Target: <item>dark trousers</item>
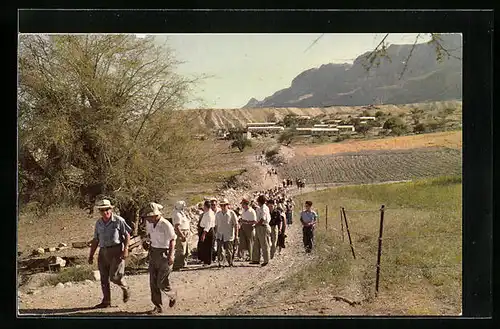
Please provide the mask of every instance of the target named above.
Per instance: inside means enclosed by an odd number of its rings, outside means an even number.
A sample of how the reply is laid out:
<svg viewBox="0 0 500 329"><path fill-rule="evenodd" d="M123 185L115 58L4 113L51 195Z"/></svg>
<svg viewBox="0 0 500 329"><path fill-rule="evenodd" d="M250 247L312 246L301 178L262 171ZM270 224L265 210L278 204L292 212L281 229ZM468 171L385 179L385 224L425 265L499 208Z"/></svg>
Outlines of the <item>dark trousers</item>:
<svg viewBox="0 0 500 329"><path fill-rule="evenodd" d="M314 236L314 229L312 226L308 227L309 226L304 226L303 229L303 241L304 247L306 250L306 252L310 252L313 248Z"/></svg>
<svg viewBox="0 0 500 329"><path fill-rule="evenodd" d="M210 231L206 233L205 239L202 243L201 238L203 232L202 230L199 234L198 251L198 259L202 261L204 262L202 263L209 265L212 263L214 255L213 250L213 246L214 238L213 229L210 229Z"/></svg>
<svg viewBox="0 0 500 329"><path fill-rule="evenodd" d="M122 245L118 243L118 245L111 247L99 249L98 260L98 267L100 274L101 287L103 295L103 299L102 302L109 304L111 300L110 281L119 286L123 290L129 289L124 280L125 264L125 260L121 259Z"/></svg>
<svg viewBox="0 0 500 329"><path fill-rule="evenodd" d="M168 264L168 249L156 248L151 248L149 252L149 265L148 270L150 275L150 279L151 301L155 306L162 307L162 297L161 292L168 293L172 290L170 284L169 280L169 276L172 271L172 266Z"/></svg>

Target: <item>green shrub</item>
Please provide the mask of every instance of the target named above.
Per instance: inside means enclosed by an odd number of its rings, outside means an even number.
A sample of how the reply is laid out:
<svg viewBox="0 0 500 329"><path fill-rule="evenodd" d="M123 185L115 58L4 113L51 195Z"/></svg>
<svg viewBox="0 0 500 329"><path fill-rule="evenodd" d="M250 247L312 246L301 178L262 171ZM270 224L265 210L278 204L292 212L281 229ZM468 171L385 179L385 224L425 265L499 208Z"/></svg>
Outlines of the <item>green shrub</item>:
<svg viewBox="0 0 500 329"><path fill-rule="evenodd" d="M92 266L88 265L83 265L79 267L74 267L62 268L61 272L57 273L57 275L52 277L48 278L46 282L47 285L55 285L60 282L62 283L71 282L76 282L88 280L93 280L93 270Z"/></svg>

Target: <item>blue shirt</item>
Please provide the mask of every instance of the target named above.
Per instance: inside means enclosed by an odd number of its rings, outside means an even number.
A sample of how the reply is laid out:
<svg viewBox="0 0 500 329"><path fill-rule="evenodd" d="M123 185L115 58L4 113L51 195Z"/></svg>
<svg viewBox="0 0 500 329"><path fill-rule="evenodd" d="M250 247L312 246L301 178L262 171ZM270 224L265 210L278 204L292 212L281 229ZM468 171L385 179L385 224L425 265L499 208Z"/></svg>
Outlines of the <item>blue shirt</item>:
<svg viewBox="0 0 500 329"><path fill-rule="evenodd" d="M304 223L309 223L317 220L317 214L313 211L302 211L300 216Z"/></svg>
<svg viewBox="0 0 500 329"><path fill-rule="evenodd" d="M106 224L101 218L96 222L95 226L94 235L94 239L98 240L100 248L113 246L121 243L126 235L126 233L130 233L132 229L128 225L123 218L113 213L111 218Z"/></svg>

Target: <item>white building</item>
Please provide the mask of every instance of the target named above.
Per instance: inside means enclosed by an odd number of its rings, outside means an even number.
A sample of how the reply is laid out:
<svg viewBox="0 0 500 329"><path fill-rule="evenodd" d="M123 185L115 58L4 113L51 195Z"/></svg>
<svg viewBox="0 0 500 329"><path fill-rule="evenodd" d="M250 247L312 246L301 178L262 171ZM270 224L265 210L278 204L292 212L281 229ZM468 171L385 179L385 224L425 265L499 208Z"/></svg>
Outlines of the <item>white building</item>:
<svg viewBox="0 0 500 329"><path fill-rule="evenodd" d="M337 129L344 131L350 131L354 132L355 131L355 127L352 125L339 125L338 124Z"/></svg>
<svg viewBox="0 0 500 329"><path fill-rule="evenodd" d="M362 116L364 117L359 117L360 120L366 120L364 121L369 120L376 120L376 119L375 117L367 116L368 117Z"/></svg>
<svg viewBox="0 0 500 329"><path fill-rule="evenodd" d="M266 127L275 126L276 124L276 122L264 122L260 123L247 123L247 128L252 127Z"/></svg>
<svg viewBox="0 0 500 329"><path fill-rule="evenodd" d="M337 128L315 128L311 129L311 135L316 135L314 136L323 135L328 135L326 136L336 135L339 133L339 129Z"/></svg>

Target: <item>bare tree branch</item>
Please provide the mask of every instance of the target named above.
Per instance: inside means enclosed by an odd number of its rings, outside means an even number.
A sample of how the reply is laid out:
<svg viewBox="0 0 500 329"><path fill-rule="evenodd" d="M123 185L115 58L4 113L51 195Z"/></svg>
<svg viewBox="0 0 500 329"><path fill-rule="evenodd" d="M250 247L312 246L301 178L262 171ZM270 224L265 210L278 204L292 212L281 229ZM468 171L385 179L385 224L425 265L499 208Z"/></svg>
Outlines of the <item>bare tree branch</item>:
<svg viewBox="0 0 500 329"><path fill-rule="evenodd" d="M421 34L419 33L416 37L411 49L410 50L408 57L406 58L404 66L402 71L400 74L399 80L401 80L401 79L406 71L408 66L409 61L415 48L419 38Z"/></svg>

